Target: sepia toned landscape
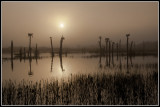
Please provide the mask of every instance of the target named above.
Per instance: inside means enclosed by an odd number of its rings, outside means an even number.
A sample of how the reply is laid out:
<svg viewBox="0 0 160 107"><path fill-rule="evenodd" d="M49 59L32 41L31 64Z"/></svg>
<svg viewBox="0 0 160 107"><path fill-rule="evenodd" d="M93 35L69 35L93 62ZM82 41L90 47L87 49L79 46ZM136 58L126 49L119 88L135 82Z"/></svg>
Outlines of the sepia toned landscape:
<svg viewBox="0 0 160 107"><path fill-rule="evenodd" d="M1 28L2 51L1 68L1 104L4 105L85 105L121 105L125 106L130 105L159 105L159 67L159 53L158 46L159 42L158 17L158 2L100 2L66 1L38 2L34 1L22 2L3 2L1 4Z"/></svg>

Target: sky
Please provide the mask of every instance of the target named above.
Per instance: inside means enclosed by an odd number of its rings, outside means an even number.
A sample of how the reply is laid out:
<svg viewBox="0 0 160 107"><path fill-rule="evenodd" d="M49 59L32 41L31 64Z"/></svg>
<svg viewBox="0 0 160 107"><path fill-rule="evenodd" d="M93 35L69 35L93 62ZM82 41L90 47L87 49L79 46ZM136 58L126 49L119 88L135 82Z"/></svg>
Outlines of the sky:
<svg viewBox="0 0 160 107"><path fill-rule="evenodd" d="M102 36L102 44L105 44L105 38L110 38L111 41L117 42L121 39L122 43L126 43L126 34L130 33L129 41L134 41L137 43L144 41L158 41L158 16L158 2L75 2L67 2L63 1L59 2L35 2L1 2L1 28L2 34L1 32L2 48L9 47L11 43L11 40L13 40L14 46L28 47L29 41L28 33L33 33L32 43L32 47L35 47L37 42L38 47L50 47L50 37L54 38L53 39L53 48L59 48L60 40L63 34L65 38L63 43L64 47L83 47L98 46L99 36ZM60 24L64 24L64 28L60 28Z"/></svg>

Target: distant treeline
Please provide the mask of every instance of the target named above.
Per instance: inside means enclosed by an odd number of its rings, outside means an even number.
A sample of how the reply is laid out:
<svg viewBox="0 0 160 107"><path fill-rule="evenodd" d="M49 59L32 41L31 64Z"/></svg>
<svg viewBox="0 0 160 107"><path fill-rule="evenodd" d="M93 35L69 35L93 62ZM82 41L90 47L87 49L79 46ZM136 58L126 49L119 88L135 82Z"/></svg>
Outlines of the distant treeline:
<svg viewBox="0 0 160 107"><path fill-rule="evenodd" d="M135 42L135 46L133 46L133 50L137 52L144 52L146 53L151 52L158 53L158 41L154 42L150 42L146 41L148 42L144 42L137 44ZM80 52L84 53L89 52L99 52L99 48L98 45L96 46L85 47L69 48L65 48L64 46L63 52L72 53L77 52L75 53ZM38 47L38 51L41 53L44 53L51 52L51 48L49 47ZM2 53L10 53L11 51L11 47L7 47L9 48L2 48ZM14 47L14 52L16 52L14 53L19 52L20 48L23 50L25 48L22 46L20 47ZM121 46L121 50L119 51L123 52L126 52L126 44L122 44ZM59 48L52 47L54 48L54 52L57 53L59 52ZM34 52L36 47L35 46L33 47L32 45L32 52ZM105 45L102 45L102 49L105 49ZM28 50L28 47L25 47L27 53ZM114 51L116 52L116 45ZM129 42L129 46L130 48L130 44Z"/></svg>

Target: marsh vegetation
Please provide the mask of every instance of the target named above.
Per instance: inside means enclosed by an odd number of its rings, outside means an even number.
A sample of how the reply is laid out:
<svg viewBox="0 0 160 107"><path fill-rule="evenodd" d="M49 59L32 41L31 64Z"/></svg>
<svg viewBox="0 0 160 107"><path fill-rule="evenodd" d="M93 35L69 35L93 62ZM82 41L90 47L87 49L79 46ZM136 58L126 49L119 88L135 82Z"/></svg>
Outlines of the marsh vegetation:
<svg viewBox="0 0 160 107"><path fill-rule="evenodd" d="M144 64L134 64L129 67L129 73L127 73L126 66L125 64L120 67L119 63L114 66L106 67L102 70L96 72L88 74L84 73L71 74L68 76L59 80L55 78L46 79L42 79L34 82L23 79L22 81L18 82L11 80L4 80L2 87L2 104L5 105L157 105L158 103L158 67L157 63L148 63ZM89 58L84 58L87 59Z"/></svg>

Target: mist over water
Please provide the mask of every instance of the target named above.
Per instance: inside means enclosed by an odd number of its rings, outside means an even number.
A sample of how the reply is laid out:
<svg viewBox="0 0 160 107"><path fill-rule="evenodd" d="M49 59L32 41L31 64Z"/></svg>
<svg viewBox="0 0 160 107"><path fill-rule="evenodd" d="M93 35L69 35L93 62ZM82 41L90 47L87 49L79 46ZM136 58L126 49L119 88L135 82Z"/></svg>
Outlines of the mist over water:
<svg viewBox="0 0 160 107"><path fill-rule="evenodd" d="M27 33L33 33L32 42L34 47L37 42L39 47L50 47L49 41L49 37L53 37L54 48L59 48L59 41L61 36L64 35L66 38L65 47L69 47L74 48L78 46L85 47L93 46L97 46L97 37L101 35L103 39L108 37L113 41L117 42L121 39L123 44L127 42L125 37L126 33L130 33L132 37L131 41L132 40L139 44L143 41L158 41L158 2L2 2L2 39L3 37L2 46L5 48L10 46L10 41L13 40L16 46L20 46L24 47L28 46L28 37ZM62 29L58 26L62 23L64 24L64 28Z"/></svg>

